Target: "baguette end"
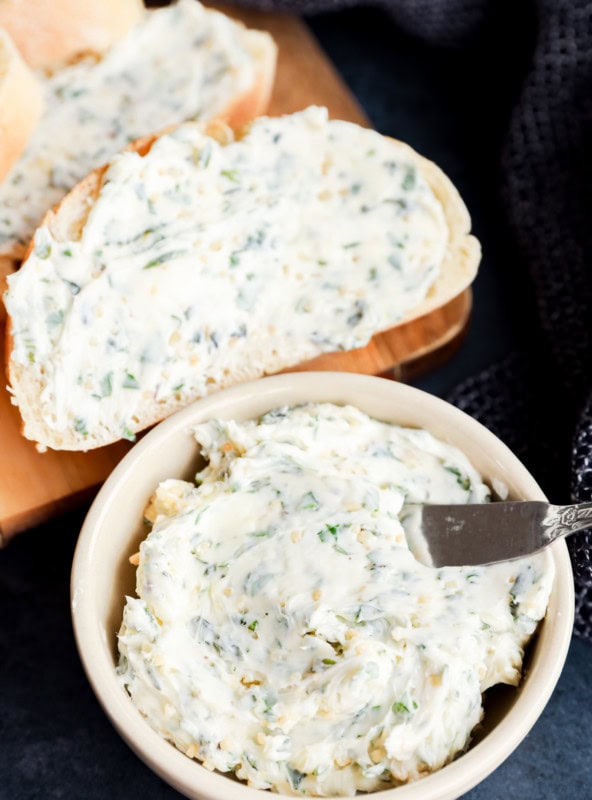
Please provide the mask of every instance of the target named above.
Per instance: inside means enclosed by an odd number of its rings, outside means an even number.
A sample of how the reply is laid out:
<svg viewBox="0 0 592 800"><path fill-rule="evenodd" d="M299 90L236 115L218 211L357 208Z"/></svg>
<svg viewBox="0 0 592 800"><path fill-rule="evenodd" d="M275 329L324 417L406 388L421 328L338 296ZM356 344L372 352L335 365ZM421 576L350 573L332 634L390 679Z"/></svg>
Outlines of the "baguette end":
<svg viewBox="0 0 592 800"><path fill-rule="evenodd" d="M0 182L7 175L14 163L25 149L29 139L41 116L44 104L41 84L22 58L8 33L0 28Z"/></svg>

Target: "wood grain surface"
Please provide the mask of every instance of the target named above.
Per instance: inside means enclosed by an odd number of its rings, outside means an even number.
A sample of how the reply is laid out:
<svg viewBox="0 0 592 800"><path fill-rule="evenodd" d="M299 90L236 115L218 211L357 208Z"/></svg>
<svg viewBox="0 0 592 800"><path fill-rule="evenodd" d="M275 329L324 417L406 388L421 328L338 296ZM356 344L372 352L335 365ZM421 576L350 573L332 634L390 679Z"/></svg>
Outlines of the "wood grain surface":
<svg viewBox="0 0 592 800"><path fill-rule="evenodd" d="M88 501L131 445L125 442L85 453L54 452L38 453L34 445L20 436L20 419L2 382L0 392L0 534L4 543L14 534L75 506ZM211 4L244 21L248 26L269 30L279 45L279 55L277 77L269 114L292 113L311 104L327 105L332 117L369 125L367 118L306 26L293 16L238 10L226 4ZM404 379L409 372L417 374L440 363L462 337L470 313L471 295L469 289L445 306L423 317L374 337L368 346L359 350L322 356L295 369L332 369L382 375ZM0 358L0 370L4 371L4 363Z"/></svg>

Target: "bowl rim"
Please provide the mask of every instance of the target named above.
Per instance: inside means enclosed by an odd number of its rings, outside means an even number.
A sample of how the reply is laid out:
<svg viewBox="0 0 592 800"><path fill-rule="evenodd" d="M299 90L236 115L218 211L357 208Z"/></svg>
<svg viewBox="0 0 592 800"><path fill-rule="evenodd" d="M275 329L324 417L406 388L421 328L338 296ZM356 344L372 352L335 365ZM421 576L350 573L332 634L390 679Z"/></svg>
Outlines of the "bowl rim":
<svg viewBox="0 0 592 800"><path fill-rule="evenodd" d="M186 796L206 800L261 800L262 792L217 772L210 772L198 762L190 759L154 731L135 708L117 678L112 659L108 657L109 644L96 618L92 591L86 591L103 519L142 459L162 439L183 432L208 414L218 413L256 396L269 408L305 401L288 398L297 390L303 395L316 389L334 397L336 403L352 402L343 397L356 392L388 396L393 403L412 404L416 401L433 406L443 423L462 426L467 435L474 434L496 453L496 462L506 464L526 483L528 499L546 500L545 495L527 469L504 443L477 421L446 401L419 389L379 377L340 372L314 372L310 371L266 377L226 389L199 400L160 423L150 431L127 453L108 478L94 500L83 524L74 553L71 577L71 609L74 634L81 662L94 693L114 726L133 751L158 775ZM539 666L536 676L521 686L520 694L511 710L485 738L451 763L416 782L372 793L382 800L453 800L483 780L506 759L530 731L550 698L564 665L572 634L574 611L574 590L570 559L565 541L557 541L549 548L555 563L555 578L552 592L563 622L553 626L543 662ZM278 799L291 796L273 793Z"/></svg>

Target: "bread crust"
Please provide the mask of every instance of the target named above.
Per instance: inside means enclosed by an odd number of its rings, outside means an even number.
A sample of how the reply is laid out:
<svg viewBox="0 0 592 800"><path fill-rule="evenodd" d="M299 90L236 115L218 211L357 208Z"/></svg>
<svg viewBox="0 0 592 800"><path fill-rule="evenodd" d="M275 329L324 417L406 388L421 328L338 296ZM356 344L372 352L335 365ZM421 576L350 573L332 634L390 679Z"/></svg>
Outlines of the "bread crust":
<svg viewBox="0 0 592 800"><path fill-rule="evenodd" d="M410 156L442 205L449 232L449 240L440 275L424 300L407 314L400 325L444 305L470 285L477 272L481 251L478 240L470 234L470 215L458 192L448 177L432 162L418 154L408 145L392 140ZM9 324L6 337L8 379L19 399L19 405L23 419L22 432L26 437L53 449L86 450L116 442L112 436L90 435L83 438L73 433L58 436L31 412L42 389L40 382L32 379L25 368L11 360L12 340ZM100 191L108 164L94 171L71 191L58 206L47 214L43 221L57 241L66 241L79 238L90 210ZM275 352L262 354L255 350L248 362L241 365L240 374L225 375L213 388L217 390L295 366L289 354ZM150 393L145 393L136 413L141 422L133 429L136 433L155 424L199 397L181 401L173 397L164 402L155 403ZM222 142L231 137L224 121L214 120L201 128ZM129 148L144 156L164 132L135 141ZM245 132L240 130L236 133L239 138Z"/></svg>
<svg viewBox="0 0 592 800"><path fill-rule="evenodd" d="M54 70L87 54L102 54L140 20L145 11L142 0L62 0L0 0L0 27L9 32L26 62L35 69Z"/></svg>
<svg viewBox="0 0 592 800"><path fill-rule="evenodd" d="M43 97L41 85L36 77L23 60L8 34L0 29L0 182L6 176L13 164L23 152L31 134L41 116L43 108Z"/></svg>
<svg viewBox="0 0 592 800"><path fill-rule="evenodd" d="M269 105L275 77L277 57L277 46L269 33L245 28L243 33L245 44L255 61L255 80L251 89L239 96L219 115L232 129L237 130L249 123L253 119L265 113Z"/></svg>
<svg viewBox="0 0 592 800"><path fill-rule="evenodd" d="M407 313L400 323L403 324L426 314L444 305L458 295L471 284L476 275L481 258L481 244L471 233L471 218L467 208L458 191L448 176L432 161L420 155L405 143L393 139L396 143L415 159L423 176L442 206L449 233L448 245L439 275L422 302Z"/></svg>

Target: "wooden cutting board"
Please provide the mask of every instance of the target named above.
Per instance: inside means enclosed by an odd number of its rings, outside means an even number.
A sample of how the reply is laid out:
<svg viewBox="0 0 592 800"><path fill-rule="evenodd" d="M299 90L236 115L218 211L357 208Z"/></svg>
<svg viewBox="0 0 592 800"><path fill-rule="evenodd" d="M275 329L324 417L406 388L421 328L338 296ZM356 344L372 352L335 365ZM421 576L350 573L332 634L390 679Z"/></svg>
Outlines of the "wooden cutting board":
<svg viewBox="0 0 592 800"><path fill-rule="evenodd" d="M127 441L86 453L49 452L41 454L20 435L20 418L2 382L0 390L0 540L5 542L14 534L91 499L102 482L131 446ZM244 21L248 26L270 31L279 46L278 70L270 111L274 115L296 111L312 104L326 105L333 117L368 125L367 118L306 26L294 16L233 9L225 5L215 4L219 8ZM338 369L369 374L381 374L400 379L419 373L440 363L462 337L471 308L471 293L467 290L444 307L421 318L374 337L370 344L363 349L333 355L329 362L325 356L303 365L302 369ZM0 369L4 375L4 362L0 357Z"/></svg>

